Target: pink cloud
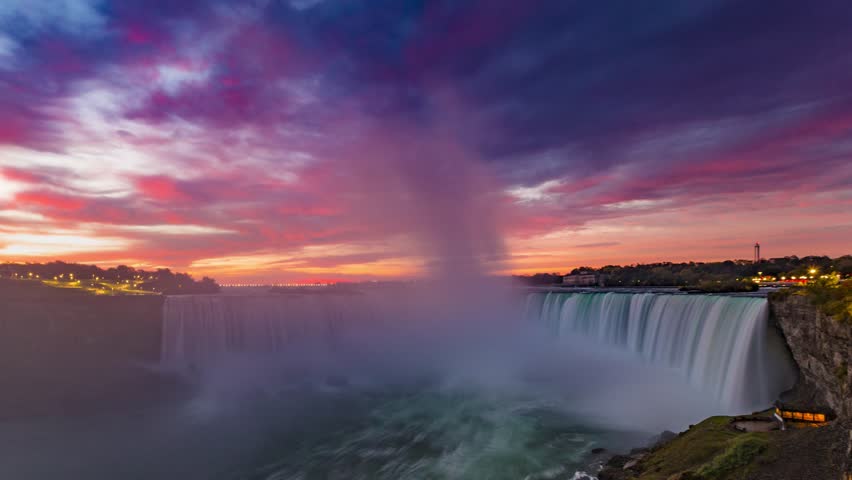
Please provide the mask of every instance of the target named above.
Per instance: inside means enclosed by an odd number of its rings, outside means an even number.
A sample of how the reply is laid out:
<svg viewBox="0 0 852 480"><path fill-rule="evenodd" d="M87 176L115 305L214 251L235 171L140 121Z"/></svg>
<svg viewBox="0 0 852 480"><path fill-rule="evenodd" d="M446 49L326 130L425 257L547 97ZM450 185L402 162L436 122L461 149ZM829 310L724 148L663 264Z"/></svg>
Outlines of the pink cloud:
<svg viewBox="0 0 852 480"><path fill-rule="evenodd" d="M160 36L143 24L131 24L126 26L124 31L125 39L132 44L149 44L156 40Z"/></svg>
<svg viewBox="0 0 852 480"><path fill-rule="evenodd" d="M16 207L33 207L37 209L45 209L63 211L78 211L82 209L86 206L86 202L78 198L48 192L26 191L15 195L14 200Z"/></svg>
<svg viewBox="0 0 852 480"><path fill-rule="evenodd" d="M163 176L151 176L149 177L142 177L136 180L135 184L138 191L148 199L159 202L165 202L186 201L192 199L189 195L182 191L178 183L170 178Z"/></svg>
<svg viewBox="0 0 852 480"><path fill-rule="evenodd" d="M0 144L15 144L22 143L27 137L24 127L17 121L13 119L4 119L0 121Z"/></svg>
<svg viewBox="0 0 852 480"><path fill-rule="evenodd" d="M43 176L22 169L14 168L0 168L0 176L6 177L6 179L22 183L36 184L44 180Z"/></svg>
<svg viewBox="0 0 852 480"><path fill-rule="evenodd" d="M185 267L198 259L253 253L288 256L303 248L336 244L381 246L387 250L303 261L305 265L332 269L339 261L369 263L400 255L433 259L507 258L503 239L530 243L552 235L610 226L633 242L599 238L577 240L575 247L595 251L595 257L645 260L709 232L699 222L715 215L744 232L735 238L712 237L711 252L734 252L742 235L751 238L761 228L780 236L784 229L772 222L773 211L791 215L789 223L843 224L838 208L848 206L851 175L845 143L852 126L847 108L791 114L776 124L756 115L744 123L755 131L745 136L712 122L695 146L676 134L700 115L671 116L667 109L630 113L617 130L602 128L586 138L574 134L622 107L606 103L578 124L570 121L572 105L542 85L541 92L523 91L524 44L511 44L518 24L537 13L538 2L500 2L452 10L432 6L391 45L338 27L303 38L305 31L248 15L237 22L195 5L176 8L167 16L140 15L133 5L119 5L110 25L115 48L105 48L104 39L75 42L47 35L34 42L33 60L23 73L0 72L3 104L0 143L49 153L64 162L62 171L41 166L1 163L0 175L14 186L4 208L39 213L53 228L93 228L93 234L133 239L134 251L105 253L101 258L120 259L133 255L147 262ZM514 116L530 125L504 132L494 128L489 112L524 99L522 94L544 98L551 112L557 140L577 144L579 161L559 153L532 187L543 184L539 198L523 200L509 194L531 166L523 151L516 160L482 152L481 139L534 137L541 126L531 106L520 104ZM82 93L101 92L117 94L100 124L66 105ZM512 80L487 89L503 92L493 104L481 100L475 70L484 64ZM79 166L84 162L104 162L118 171L106 187ZM561 270L564 252L549 244L535 268ZM476 53L505 45L515 47L521 66L502 64L495 51L478 58ZM787 247L838 244L812 235L785 239ZM589 98L607 98L611 85L605 79L588 87ZM168 234L168 227L195 226L202 236ZM267 266L263 275L287 274L283 267ZM635 233L636 222L645 222L654 234ZM527 65L546 71L550 57ZM757 218L750 209L767 206Z"/></svg>

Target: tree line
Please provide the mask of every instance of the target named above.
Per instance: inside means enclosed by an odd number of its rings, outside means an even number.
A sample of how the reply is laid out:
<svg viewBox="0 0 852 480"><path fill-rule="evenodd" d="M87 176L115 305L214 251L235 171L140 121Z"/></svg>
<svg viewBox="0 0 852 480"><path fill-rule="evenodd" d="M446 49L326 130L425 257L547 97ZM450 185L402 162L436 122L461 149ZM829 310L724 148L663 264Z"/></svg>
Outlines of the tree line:
<svg viewBox="0 0 852 480"><path fill-rule="evenodd" d="M668 262L628 265L609 265L598 268L588 267L578 267L567 273L574 274L586 272L604 275L603 283L607 286L696 286L712 282L728 282L760 275L774 277L810 276L813 269L819 275L839 272L844 278L852 276L852 254L839 257L817 256L797 257L793 256L765 259L757 263L745 260L729 260L718 262L688 262L678 263ZM537 285L558 284L562 283L562 273L539 273L531 276L514 277L528 284Z"/></svg>
<svg viewBox="0 0 852 480"><path fill-rule="evenodd" d="M183 294L216 293L220 290L219 285L211 278L205 276L200 280L195 280L191 275L184 273L176 273L167 268L162 268L149 271L122 265L105 269L95 266L57 261L46 263L10 263L0 264L0 278L8 278L69 281L78 280L95 280L117 284L134 284L136 289L169 294Z"/></svg>

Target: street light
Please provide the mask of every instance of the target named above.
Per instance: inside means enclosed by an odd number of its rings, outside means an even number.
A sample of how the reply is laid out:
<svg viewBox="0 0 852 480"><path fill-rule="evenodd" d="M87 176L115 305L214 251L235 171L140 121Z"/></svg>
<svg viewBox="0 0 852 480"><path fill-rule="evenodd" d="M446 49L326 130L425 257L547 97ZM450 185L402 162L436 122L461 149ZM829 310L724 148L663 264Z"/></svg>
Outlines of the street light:
<svg viewBox="0 0 852 480"><path fill-rule="evenodd" d="M809 271L809 273L812 275L816 274L817 270L818 269L812 268Z"/></svg>

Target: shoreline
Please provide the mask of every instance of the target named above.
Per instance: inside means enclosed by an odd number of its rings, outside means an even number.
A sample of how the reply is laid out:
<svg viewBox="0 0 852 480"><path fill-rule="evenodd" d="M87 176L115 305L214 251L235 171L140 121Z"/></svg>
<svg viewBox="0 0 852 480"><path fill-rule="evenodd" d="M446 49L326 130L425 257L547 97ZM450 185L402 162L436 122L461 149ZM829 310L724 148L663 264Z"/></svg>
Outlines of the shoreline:
<svg viewBox="0 0 852 480"><path fill-rule="evenodd" d="M852 420L838 418L819 428L804 426L789 428L785 431L778 430L745 432L734 428L733 421L740 417L712 416L649 448L638 447L625 454L614 453L604 461L602 469L593 476L599 480L679 480L740 479L763 480L840 479L852 459L847 458L845 441L852 431Z"/></svg>

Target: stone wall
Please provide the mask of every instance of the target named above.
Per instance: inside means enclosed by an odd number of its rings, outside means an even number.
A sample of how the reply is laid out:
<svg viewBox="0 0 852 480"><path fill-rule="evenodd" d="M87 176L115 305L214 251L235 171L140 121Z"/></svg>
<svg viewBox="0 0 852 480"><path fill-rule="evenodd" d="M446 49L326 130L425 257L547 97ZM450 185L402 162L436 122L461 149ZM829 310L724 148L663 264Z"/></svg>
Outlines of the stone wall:
<svg viewBox="0 0 852 480"><path fill-rule="evenodd" d="M831 408L838 416L852 419L852 325L840 322L818 311L805 296L793 294L776 294L769 297L769 301L773 319L782 332L800 371L799 380L795 389L798 400Z"/></svg>

